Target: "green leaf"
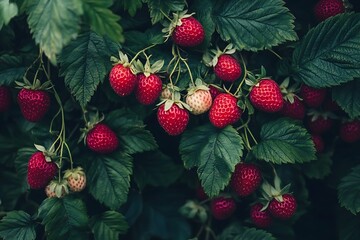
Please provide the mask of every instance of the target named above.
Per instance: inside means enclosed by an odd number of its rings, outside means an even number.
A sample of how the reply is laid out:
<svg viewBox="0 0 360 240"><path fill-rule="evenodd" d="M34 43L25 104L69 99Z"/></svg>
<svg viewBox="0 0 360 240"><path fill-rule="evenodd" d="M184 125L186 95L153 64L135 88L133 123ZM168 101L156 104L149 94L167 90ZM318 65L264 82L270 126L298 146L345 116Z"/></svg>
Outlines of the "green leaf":
<svg viewBox="0 0 360 240"><path fill-rule="evenodd" d="M105 39L93 32L85 32L79 36L76 40L72 41L69 45L64 48L59 61L61 65L60 71L60 75L65 77L65 84L70 88L71 92L83 108L90 101L98 86L104 79L107 73L106 62L109 61L108 51L106 44Z"/></svg>
<svg viewBox="0 0 360 240"><path fill-rule="evenodd" d="M104 204L111 209L116 209L126 202L130 184L130 176L132 173L132 160L131 156L118 152L108 155L98 155L94 154L87 156L85 161L86 163L85 169L89 184L89 191L99 202Z"/></svg>
<svg viewBox="0 0 360 240"><path fill-rule="evenodd" d="M327 19L309 31L299 44L297 45L293 54L293 67L294 71L293 75L295 80L302 82L310 86L319 88L324 87L335 86L352 80L356 77L360 77L360 14L340 14L332 18Z"/></svg>
<svg viewBox="0 0 360 240"><path fill-rule="evenodd" d="M141 152L154 150L157 148L157 144L155 140L150 131L146 130L143 122L133 111L123 109L119 109L112 112L107 115L105 120L109 125L117 134L119 138L121 148L129 154L139 153Z"/></svg>
<svg viewBox="0 0 360 240"><path fill-rule="evenodd" d="M27 240L32 240L36 238L35 226L35 222L32 219L29 214L23 211L11 211L13 212L8 212L5 217L2 218L0 222L0 237L1 237L5 240L20 240L18 239Z"/></svg>
<svg viewBox="0 0 360 240"><path fill-rule="evenodd" d="M129 15L132 17L134 17L138 9L140 9L142 6L142 0L130 0L132 1L125 0L121 0L115 3L119 5L125 10L128 11Z"/></svg>
<svg viewBox="0 0 360 240"><path fill-rule="evenodd" d="M80 17L82 14L82 4L81 0L65 0L61 1L45 0L34 0L32 4L28 8L28 23L36 43L40 45L41 48L52 63L56 63L56 55L60 53L63 47L69 43L72 39L76 37L80 29Z"/></svg>
<svg viewBox="0 0 360 240"><path fill-rule="evenodd" d="M236 130L232 126L228 126L223 129L218 129L209 124L186 131L183 135L180 144L180 153L183 161L186 168L198 167L197 171L203 187L208 196L212 197L218 195L221 190L228 184L232 173L235 169L235 165L240 162L240 158L243 153L243 143L242 139Z"/></svg>
<svg viewBox="0 0 360 240"><path fill-rule="evenodd" d="M331 173L332 159L332 153L330 152L326 152L328 153L319 154L316 160L309 162L311 163L306 163L301 165L302 169L302 171L308 178L321 179L322 179L327 176Z"/></svg>
<svg viewBox="0 0 360 240"><path fill-rule="evenodd" d="M5 168L4 168L0 170L0 182L4 184L0 184L1 207L6 210L13 210L17 205L23 194L28 190L28 186L26 181L18 176L18 174L10 171ZM12 160L11 158L10 161Z"/></svg>
<svg viewBox="0 0 360 240"><path fill-rule="evenodd" d="M356 214L360 212L360 164L352 169L351 173L341 179L341 181L338 187L338 197L340 205L350 211L351 213Z"/></svg>
<svg viewBox="0 0 360 240"><path fill-rule="evenodd" d="M135 54L142 49L154 44L161 44L164 42L164 38L160 27L158 26L154 26L154 27L146 29L145 31L128 31L124 33L126 40L126 45L124 45L124 48L130 52L134 53Z"/></svg>
<svg viewBox="0 0 360 240"><path fill-rule="evenodd" d="M100 1L96 0L83 0L84 15L85 19L90 25L92 29L100 35L107 36L115 42L123 42L124 38L122 32L122 28L119 23L120 17L112 12L109 8L112 4L113 0L104 0ZM133 2L135 1L130 1Z"/></svg>
<svg viewBox="0 0 360 240"><path fill-rule="evenodd" d="M104 240L102 239L111 240L118 240L119 238L119 234L125 234L128 229L128 225L124 217L121 213L114 211L107 211L99 215L93 216L90 222L90 223L92 231L96 240Z"/></svg>
<svg viewBox="0 0 360 240"><path fill-rule="evenodd" d="M237 49L241 50L258 51L276 46L287 41L293 41L297 40L297 36L294 30L294 17L284 5L283 0L251 0L239 1L235 0L223 1L218 0L214 8L213 16L216 25L216 29L224 41L229 41L235 45Z"/></svg>
<svg viewBox="0 0 360 240"><path fill-rule="evenodd" d="M253 228L243 227L240 223L236 222L235 222L231 224L231 225L224 229L224 231L220 234L219 239L220 240L275 240L275 238L269 233L263 230Z"/></svg>
<svg viewBox="0 0 360 240"><path fill-rule="evenodd" d="M311 161L316 159L315 152L315 148L310 135L307 130L294 121L284 118L282 118L275 121L269 122L263 125L260 133L261 141L253 147L253 153L256 158L277 164L288 163L302 163Z"/></svg>
<svg viewBox="0 0 360 240"><path fill-rule="evenodd" d="M48 198L44 200L40 206L38 215L42 222L45 226L45 230L48 239L86 239L86 233L81 234L81 230L86 230L88 223L88 218L84 202L80 199L70 195L68 195L63 198Z"/></svg>
<svg viewBox="0 0 360 240"><path fill-rule="evenodd" d="M26 69L24 60L23 56L15 55L4 54L0 56L0 85L9 85L13 83L13 82L22 78L24 74Z"/></svg>
<svg viewBox="0 0 360 240"><path fill-rule="evenodd" d="M356 78L356 79L350 82L346 83L334 88L332 88L332 97L335 101L350 117L351 118L355 118L360 116L360 93L359 95L360 89L360 78Z"/></svg>
<svg viewBox="0 0 360 240"><path fill-rule="evenodd" d="M8 24L12 18L16 16L18 13L18 8L16 4L14 3L10 3L9 0L0 0L0 30L1 30L3 26Z"/></svg>
<svg viewBox="0 0 360 240"><path fill-rule="evenodd" d="M184 9L185 5L185 1L183 0L169 0L165 1L161 0L143 0L146 4L147 2L150 13L152 25L164 19L164 16L162 12L163 12L168 15L171 11L174 12L181 11Z"/></svg>
<svg viewBox="0 0 360 240"><path fill-rule="evenodd" d="M21 148L17 151L15 159L15 165L17 172L18 176L25 181L27 174L28 162L30 158L37 150L33 147L31 148L27 147L25 148Z"/></svg>

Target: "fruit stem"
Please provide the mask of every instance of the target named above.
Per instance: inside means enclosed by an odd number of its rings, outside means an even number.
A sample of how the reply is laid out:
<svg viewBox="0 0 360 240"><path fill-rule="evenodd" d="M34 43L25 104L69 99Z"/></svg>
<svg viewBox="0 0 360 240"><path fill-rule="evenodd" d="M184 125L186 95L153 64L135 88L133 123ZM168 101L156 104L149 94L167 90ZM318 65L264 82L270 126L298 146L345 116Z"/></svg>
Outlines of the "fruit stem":
<svg viewBox="0 0 360 240"><path fill-rule="evenodd" d="M171 22L172 20L160 7L160 11L164 16L166 18Z"/></svg>
<svg viewBox="0 0 360 240"><path fill-rule="evenodd" d="M244 128L244 132L245 133L241 134L243 139L245 140L245 146L248 151L252 150L251 149L251 145L250 145L247 133L246 128Z"/></svg>
<svg viewBox="0 0 360 240"><path fill-rule="evenodd" d="M240 53L241 60L243 64L244 68L244 74L242 79L239 85L234 94L235 95L237 95L241 88L243 84L244 83L248 72L246 66L245 62L242 55Z"/></svg>
<svg viewBox="0 0 360 240"><path fill-rule="evenodd" d="M193 78L192 73L186 59L182 57L178 46L176 46L176 51L177 55L186 67L188 71L190 78L191 82L195 87L195 84Z"/></svg>
<svg viewBox="0 0 360 240"><path fill-rule="evenodd" d="M145 51L154 47L155 46L157 45L155 44L153 44L143 49L136 53L136 54L130 62L129 64L131 65L137 58L140 54L145 52Z"/></svg>
<svg viewBox="0 0 360 240"><path fill-rule="evenodd" d="M258 143L250 129L247 127L244 128L249 132L249 133L251 137L255 144L259 144Z"/></svg>
<svg viewBox="0 0 360 240"><path fill-rule="evenodd" d="M195 239L198 239L205 228L205 224L202 224L200 228L195 237Z"/></svg>
<svg viewBox="0 0 360 240"><path fill-rule="evenodd" d="M251 119L251 118L249 115L247 121L240 126L236 128L237 131L241 130L243 128L247 127L247 126L249 123Z"/></svg>
<svg viewBox="0 0 360 240"><path fill-rule="evenodd" d="M283 60L283 58L281 56L271 49L266 49L272 53L281 60Z"/></svg>

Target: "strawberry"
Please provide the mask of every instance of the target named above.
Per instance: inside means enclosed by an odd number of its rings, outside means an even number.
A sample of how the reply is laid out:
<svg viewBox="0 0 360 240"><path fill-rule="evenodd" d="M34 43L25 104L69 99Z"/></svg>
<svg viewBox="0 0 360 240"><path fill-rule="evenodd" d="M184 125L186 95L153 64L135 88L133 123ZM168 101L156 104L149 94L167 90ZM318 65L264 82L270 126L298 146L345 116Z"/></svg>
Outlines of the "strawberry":
<svg viewBox="0 0 360 240"><path fill-rule="evenodd" d="M320 114L320 116L313 118L308 119L307 124L309 129L311 133L321 134L326 132L329 130L330 130L334 123L332 119L325 116L321 116Z"/></svg>
<svg viewBox="0 0 360 240"><path fill-rule="evenodd" d="M212 124L216 127L219 128L223 128L227 126L228 125L236 123L240 118L242 114L242 110L237 106L237 98L230 94L226 93L220 93L214 100L211 108L209 114L209 119Z"/></svg>
<svg viewBox="0 0 360 240"><path fill-rule="evenodd" d="M9 88L5 86L0 86L0 112L4 112L8 110L11 104L11 93Z"/></svg>
<svg viewBox="0 0 360 240"><path fill-rule="evenodd" d="M250 93L250 100L254 107L262 111L267 112L277 112L281 110L283 106L284 102L281 91L279 86L274 80L270 79L261 79L258 84L254 85L251 90Z"/></svg>
<svg viewBox="0 0 360 240"><path fill-rule="evenodd" d="M50 104L50 98L49 93L43 90L36 90L24 88L22 88L18 94L17 98L23 117L27 120L31 122L37 122L41 120L47 112L49 110Z"/></svg>
<svg viewBox="0 0 360 240"><path fill-rule="evenodd" d="M176 103L172 104L170 108L165 110L165 107L166 103L159 106L157 113L157 118L160 125L169 135L174 136L181 134L186 128L189 121L189 115L188 111L184 109L179 107Z"/></svg>
<svg viewBox="0 0 360 240"><path fill-rule="evenodd" d="M37 151L39 152L36 152L30 157L28 165L27 180L30 187L30 188L37 189L43 188L49 183L51 179L53 179L58 169L57 165L53 162L49 162L47 161L43 152Z"/></svg>
<svg viewBox="0 0 360 240"><path fill-rule="evenodd" d="M176 44L183 47L193 47L198 45L202 43L205 37L205 32L200 22L190 15L189 14L187 15L179 16L179 18L177 22L176 21L176 25L171 34L173 40L175 44Z"/></svg>
<svg viewBox="0 0 360 240"><path fill-rule="evenodd" d="M296 200L293 195L289 194L285 194L283 195L282 196L282 201L279 201L275 198L272 199L269 205L269 211L272 216L281 219L288 219L292 217L296 211L297 205Z"/></svg>
<svg viewBox="0 0 360 240"><path fill-rule="evenodd" d="M218 57L217 63L214 67L214 72L217 77L222 80L228 82L233 82L238 79L241 75L242 71L241 67L239 63L235 58L230 55L226 54L223 54Z"/></svg>
<svg viewBox="0 0 360 240"><path fill-rule="evenodd" d="M301 120L304 118L305 114L305 107L303 103L299 98L295 97L294 96L294 100L292 103L289 101L284 101L284 103L283 107L280 112L282 115L291 118Z"/></svg>
<svg viewBox="0 0 360 240"><path fill-rule="evenodd" d="M209 88L209 90L213 100L217 97L216 96L222 93L218 88L212 85L210 85Z"/></svg>
<svg viewBox="0 0 360 240"><path fill-rule="evenodd" d="M162 91L162 82L159 76L155 74L151 74L148 76L143 75L145 74L139 74L138 77L138 83L135 90L135 94L137 99L141 104L148 105L153 104L159 97Z"/></svg>
<svg viewBox="0 0 360 240"><path fill-rule="evenodd" d="M268 209L266 209L262 211L260 210L264 207L263 206L261 203L257 203L253 205L250 210L250 217L255 226L256 226L260 228L266 228L271 224L272 220L271 214L269 213Z"/></svg>
<svg viewBox="0 0 360 240"><path fill-rule="evenodd" d="M315 5L314 10L314 14L316 18L318 21L322 21L328 18L344 12L345 12L345 8L343 2L340 0L321 0Z"/></svg>
<svg viewBox="0 0 360 240"><path fill-rule="evenodd" d="M88 132L86 136L86 144L89 149L97 153L105 154L114 152L118 147L119 143L119 141L117 136L113 130L105 124L101 123L97 123L96 125L91 128Z"/></svg>
<svg viewBox="0 0 360 240"><path fill-rule="evenodd" d="M45 194L46 194L48 198L55 198L56 196L55 191L50 188L50 185L47 185L45 189Z"/></svg>
<svg viewBox="0 0 360 240"><path fill-rule="evenodd" d="M319 153L323 152L325 144L324 145L324 141L323 139L320 135L314 134L313 135L312 133L311 138L313 142L317 153Z"/></svg>
<svg viewBox="0 0 360 240"><path fill-rule="evenodd" d="M340 138L344 141L350 143L358 141L360 138L360 121L358 120L353 120L351 121L345 122L341 124L340 129Z"/></svg>
<svg viewBox="0 0 360 240"><path fill-rule="evenodd" d="M212 199L211 204L211 211L214 218L218 220L223 220L228 218L234 213L236 209L236 205L235 201L231 198L219 197Z"/></svg>
<svg viewBox="0 0 360 240"><path fill-rule="evenodd" d="M122 64L116 64L111 70L109 77L110 84L117 95L122 96L127 96L131 94L135 88L137 83L137 79L136 75L134 75L129 67Z"/></svg>
<svg viewBox="0 0 360 240"><path fill-rule="evenodd" d="M316 108L320 106L324 101L325 99L327 90L325 89L319 89L313 88L304 84L301 87L300 91L300 95L302 98L305 104L309 107Z"/></svg>
<svg viewBox="0 0 360 240"><path fill-rule="evenodd" d="M240 163L236 165L235 170L233 174L231 179L231 183L230 183L232 188L238 195L242 197L247 196L251 194L260 186L262 179L261 172L259 168L255 165L250 163Z"/></svg>
<svg viewBox="0 0 360 240"><path fill-rule="evenodd" d="M45 194L46 194L48 198L54 198L56 197L61 198L68 194L69 193L66 180L63 180L59 182L58 180L53 180L46 186L45 190Z"/></svg>
<svg viewBox="0 0 360 240"><path fill-rule="evenodd" d="M160 97L160 99L164 100L169 99L173 98L172 97L172 94L171 90L167 87L163 87Z"/></svg>
<svg viewBox="0 0 360 240"><path fill-rule="evenodd" d="M212 104L212 98L209 90L199 89L195 89L195 90L191 92L189 91L187 96L186 99L186 103L191 107L191 111L194 115L198 115L207 112L210 108Z"/></svg>
<svg viewBox="0 0 360 240"><path fill-rule="evenodd" d="M84 172L81 167L79 167L74 169L68 170L65 171L64 177L67 181L67 184L70 190L74 192L81 192L86 186L86 177Z"/></svg>

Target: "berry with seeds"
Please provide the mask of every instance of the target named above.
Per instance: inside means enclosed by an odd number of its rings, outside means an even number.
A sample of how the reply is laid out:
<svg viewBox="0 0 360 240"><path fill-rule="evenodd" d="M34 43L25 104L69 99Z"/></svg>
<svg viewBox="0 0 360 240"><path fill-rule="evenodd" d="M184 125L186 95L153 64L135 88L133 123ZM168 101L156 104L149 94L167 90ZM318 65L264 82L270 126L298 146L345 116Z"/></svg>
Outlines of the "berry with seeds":
<svg viewBox="0 0 360 240"><path fill-rule="evenodd" d="M316 108L320 106L324 101L326 96L327 90L325 89L321 89L313 88L304 84L301 86L300 93L299 93L305 104L309 107Z"/></svg>
<svg viewBox="0 0 360 240"><path fill-rule="evenodd" d="M240 118L242 114L242 110L237 106L237 98L227 93L222 93L217 96L213 102L211 109L210 107L209 118L210 122L216 127L219 128L223 128L229 125L236 123Z"/></svg>
<svg viewBox="0 0 360 240"><path fill-rule="evenodd" d="M40 152L36 152L30 157L28 165L27 178L28 183L31 189L39 189L43 188L53 179L56 174L58 169L57 165L53 162L48 162L45 157L44 153L39 151Z"/></svg>
<svg viewBox="0 0 360 240"><path fill-rule="evenodd" d="M159 106L157 113L157 118L160 125L169 135L174 136L179 135L184 132L186 128L189 121L189 112L185 109L181 108L175 103L173 103L169 109L165 109L165 107L166 103L163 104Z"/></svg>
<svg viewBox="0 0 360 240"><path fill-rule="evenodd" d="M353 120L351 121L345 122L341 124L340 129L340 138L344 141L350 143L358 141L360 138L360 121L358 120Z"/></svg>
<svg viewBox="0 0 360 240"><path fill-rule="evenodd" d="M97 153L106 154L114 152L118 147L119 143L118 137L117 136L115 132L109 127L105 124L101 123L97 123L96 125L91 128L88 132L86 136L86 144L89 149Z"/></svg>
<svg viewBox="0 0 360 240"><path fill-rule="evenodd" d="M272 219L271 215L268 210L269 209L262 210L263 206L261 203L257 203L253 205L250 210L250 217L255 226L259 227L260 228L265 228L269 227L272 221Z"/></svg>
<svg viewBox="0 0 360 240"><path fill-rule="evenodd" d="M314 14L316 18L318 21L322 21L328 18L344 12L345 12L345 8L342 0L321 0L315 5L314 10Z"/></svg>
<svg viewBox="0 0 360 240"><path fill-rule="evenodd" d="M236 205L235 201L231 198L221 197L216 197L218 198L214 198L211 202L211 211L214 218L218 220L223 220L228 218L234 213L236 209Z"/></svg>
<svg viewBox="0 0 360 240"><path fill-rule="evenodd" d="M228 82L233 82L238 79L241 75L242 71L241 67L239 63L235 58L230 55L226 54L223 54L218 57L217 63L214 67L214 72L217 77L222 80Z"/></svg>
<svg viewBox="0 0 360 240"><path fill-rule="evenodd" d="M251 90L250 93L250 100L254 107L262 111L271 113L280 111L282 109L284 102L281 91L279 86L274 80L270 79L261 79L258 84L254 85Z"/></svg>
<svg viewBox="0 0 360 240"><path fill-rule="evenodd" d="M232 188L239 196L243 197L248 196L254 192L260 185L262 180L262 177L260 169L255 165L250 163L240 163L238 164L237 164L234 172L231 179L231 183L230 183Z"/></svg>
<svg viewBox="0 0 360 240"><path fill-rule="evenodd" d="M275 198L272 199L269 205L269 211L272 216L281 219L288 219L292 217L295 214L297 206L296 200L292 194L286 194L282 195L282 201L279 200Z"/></svg>

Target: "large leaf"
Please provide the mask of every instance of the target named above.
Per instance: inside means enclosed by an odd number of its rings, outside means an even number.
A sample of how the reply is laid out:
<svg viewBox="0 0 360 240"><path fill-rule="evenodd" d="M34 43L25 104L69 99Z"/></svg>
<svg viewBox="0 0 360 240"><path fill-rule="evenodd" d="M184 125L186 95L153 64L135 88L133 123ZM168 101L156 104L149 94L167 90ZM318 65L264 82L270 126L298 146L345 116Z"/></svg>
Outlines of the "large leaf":
<svg viewBox="0 0 360 240"><path fill-rule="evenodd" d="M81 0L34 0L28 7L28 23L36 43L40 45L41 48L49 59L54 63L56 63L56 55L60 53L63 47L70 42L70 40L76 37L80 28L80 17L82 14L82 4Z"/></svg>
<svg viewBox="0 0 360 240"><path fill-rule="evenodd" d="M150 13L152 23L154 24L164 19L163 11L165 14L169 14L171 10L172 11L174 12L178 11L182 11L185 5L185 1L183 0L169 0L165 1L161 0L144 0L144 2L148 4L148 6Z"/></svg>
<svg viewBox="0 0 360 240"><path fill-rule="evenodd" d="M252 228L244 227L240 224L237 221L226 228L224 230L219 237L219 240L275 240L275 238L269 233L263 230Z"/></svg>
<svg viewBox="0 0 360 240"><path fill-rule="evenodd" d="M21 79L23 76L26 70L24 58L18 54L16 55L15 55L4 54L0 56L0 85L9 85L15 81Z"/></svg>
<svg viewBox="0 0 360 240"><path fill-rule="evenodd" d="M198 167L197 171L203 187L208 196L212 197L218 195L221 190L227 185L234 170L236 164L240 162L240 158L243 153L243 143L242 139L236 130L231 126L226 127L223 129L218 129L209 124L207 124L185 132L182 137L180 145L180 152L186 168Z"/></svg>
<svg viewBox="0 0 360 240"><path fill-rule="evenodd" d="M113 41L118 42L123 42L124 38L122 34L122 28L119 24L120 17L112 12L109 8L112 4L113 0L104 0L100 1L96 0L83 0L84 15L86 20L90 24L92 29L99 34L105 36L105 35L112 39Z"/></svg>
<svg viewBox="0 0 360 240"><path fill-rule="evenodd" d="M352 169L351 173L346 176L342 178L341 182L338 187L338 195L339 201L342 207L344 207L354 214L356 214L360 212L360 165L359 165Z"/></svg>
<svg viewBox="0 0 360 240"><path fill-rule="evenodd" d="M241 1L235 0L224 1L218 0L214 8L213 16L216 24L216 29L224 41L229 41L235 45L237 49L241 50L243 49L252 51L256 51L273 47L285 42L297 40L297 36L294 30L294 17L284 5L283 0L245 0Z"/></svg>
<svg viewBox="0 0 360 240"><path fill-rule="evenodd" d="M1 30L3 26L8 24L12 18L16 16L18 13L18 9L16 4L14 3L10 3L9 0L0 0L0 30Z"/></svg>
<svg viewBox="0 0 360 240"><path fill-rule="evenodd" d="M35 225L35 223L28 213L27 213L23 211L14 211L7 213L5 217L1 219L0 224L0 237L1 237L5 240L17 240L21 239L28 240L32 240L36 238Z"/></svg>
<svg viewBox="0 0 360 240"><path fill-rule="evenodd" d="M332 155L331 151L326 153L318 154L317 159L308 163L303 164L301 165L302 171L308 178L321 179L322 179L327 176L331 173L332 159Z"/></svg>
<svg viewBox="0 0 360 240"><path fill-rule="evenodd" d="M321 23L307 33L301 42L296 48L293 54L293 62L294 76L295 80L302 82L313 87L324 87L335 86L351 80L355 77L360 77L360 14L340 14Z"/></svg>
<svg viewBox="0 0 360 240"><path fill-rule="evenodd" d="M253 149L253 153L256 158L277 164L288 163L302 163L311 161L316 159L314 145L309 134L306 129L301 126L296 122L285 118L282 118L275 121L269 122L262 126L260 134L261 140Z"/></svg>
<svg viewBox="0 0 360 240"><path fill-rule="evenodd" d="M134 17L138 9L140 9L142 6L142 0L134 0L130 1L126 0L118 0L115 4L119 5L125 10L127 10L130 15L130 16Z"/></svg>
<svg viewBox="0 0 360 240"><path fill-rule="evenodd" d="M44 200L39 208L39 212L38 215L42 222L45 226L45 230L48 239L88 239L85 231L88 224L88 218L86 210L86 206L82 200L73 196L68 195L63 198L48 198ZM83 234L81 230L84 230Z"/></svg>
<svg viewBox="0 0 360 240"><path fill-rule="evenodd" d="M19 200L23 194L27 191L28 186L26 181L22 181L25 180L20 178L17 174L5 169L0 169L0 182L4 184L0 184L0 193L1 207L6 210L13 210L20 201Z"/></svg>
<svg viewBox="0 0 360 240"><path fill-rule="evenodd" d="M203 0L201 1L195 1L191 8L194 9L194 10L196 14L194 16L202 25L204 29L205 33L205 37L204 41L202 45L205 49L209 46L212 36L212 35L215 31L215 24L213 20L212 14L211 14L213 10L213 1L211 0Z"/></svg>
<svg viewBox="0 0 360 240"><path fill-rule="evenodd" d="M332 89L332 97L337 103L351 118L355 118L360 116L360 93L359 95L360 89L360 78L356 78L356 79L350 82L341 85Z"/></svg>
<svg viewBox="0 0 360 240"><path fill-rule="evenodd" d="M126 202L130 184L130 176L132 173L132 160L131 156L118 152L108 155L98 155L94 154L86 158L86 173L88 180L89 192L100 202L104 204L111 209L116 209Z"/></svg>
<svg viewBox="0 0 360 240"><path fill-rule="evenodd" d="M94 216L91 220L90 223L92 231L96 240L104 240L102 239L111 240L118 240L119 238L119 234L125 234L128 228L128 225L124 217L121 213L114 211L107 211L99 215Z"/></svg>
<svg viewBox="0 0 360 240"><path fill-rule="evenodd" d="M28 162L32 154L33 155L36 151L36 149L35 148L25 147L26 148L21 148L17 151L15 159L15 166L17 173L18 177L24 181L25 181L27 174Z"/></svg>

